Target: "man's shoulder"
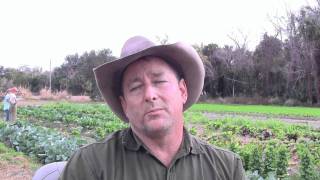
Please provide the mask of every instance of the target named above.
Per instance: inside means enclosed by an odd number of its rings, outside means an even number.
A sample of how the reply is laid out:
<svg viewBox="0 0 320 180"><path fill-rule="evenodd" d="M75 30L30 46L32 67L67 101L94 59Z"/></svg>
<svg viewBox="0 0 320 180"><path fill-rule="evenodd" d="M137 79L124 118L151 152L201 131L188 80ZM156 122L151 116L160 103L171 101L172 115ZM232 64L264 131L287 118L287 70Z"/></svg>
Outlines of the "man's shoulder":
<svg viewBox="0 0 320 180"><path fill-rule="evenodd" d="M80 151L95 151L106 150L111 148L115 148L120 145L122 144L122 140L124 135L128 130L126 129L122 129L124 130L119 130L110 134L102 141L101 141L86 145L80 148Z"/></svg>
<svg viewBox="0 0 320 180"><path fill-rule="evenodd" d="M201 151L203 153L210 157L215 158L219 158L222 160L226 160L231 161L240 160L240 156L237 154L231 151L208 143L202 140L197 137L192 136L192 138L193 144L197 144Z"/></svg>
<svg viewBox="0 0 320 180"><path fill-rule="evenodd" d="M217 179L244 179L244 174L242 162L240 156L233 152L210 144L195 137L192 138L193 144L197 144L197 146L202 154L202 157L206 159L206 167L210 167L207 171L214 169L219 177L221 177Z"/></svg>

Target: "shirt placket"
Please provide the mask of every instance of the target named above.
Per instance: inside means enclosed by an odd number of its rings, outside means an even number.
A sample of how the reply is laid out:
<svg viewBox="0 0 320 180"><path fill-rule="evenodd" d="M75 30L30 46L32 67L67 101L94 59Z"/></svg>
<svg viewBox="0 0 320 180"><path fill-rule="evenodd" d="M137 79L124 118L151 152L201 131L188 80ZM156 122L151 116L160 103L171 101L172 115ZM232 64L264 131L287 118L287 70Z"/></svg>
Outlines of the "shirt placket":
<svg viewBox="0 0 320 180"><path fill-rule="evenodd" d="M187 156L190 151L185 149L187 147L183 146L177 154L172 163L169 167L170 168L167 168L166 180L175 180L176 178L176 168L178 162L179 164L179 159L185 157L183 156Z"/></svg>
<svg viewBox="0 0 320 180"><path fill-rule="evenodd" d="M174 180L175 178L174 166L172 166L172 167L167 169L167 173L166 180Z"/></svg>

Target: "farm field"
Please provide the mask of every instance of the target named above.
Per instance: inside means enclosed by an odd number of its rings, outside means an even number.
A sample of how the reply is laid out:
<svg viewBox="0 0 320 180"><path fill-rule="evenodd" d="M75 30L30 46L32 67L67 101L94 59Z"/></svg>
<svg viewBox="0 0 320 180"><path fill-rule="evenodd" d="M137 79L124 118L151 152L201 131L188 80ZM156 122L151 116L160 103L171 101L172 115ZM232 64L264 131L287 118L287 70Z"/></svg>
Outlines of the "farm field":
<svg viewBox="0 0 320 180"><path fill-rule="evenodd" d="M318 178L320 169L320 129L312 124L300 123L289 123L280 118L289 118L316 122L320 122L320 108L268 106L201 104L194 104L185 114L185 126L190 132L213 145L228 149L239 154L243 160L248 179L269 178L303 179ZM68 103L64 102L19 107L18 112L18 120L14 123L0 123L0 140L11 148L23 153L43 164L58 161L67 160L76 149L89 143L102 140L108 134L128 126L122 122L103 104L90 103L84 104Z"/></svg>
<svg viewBox="0 0 320 180"><path fill-rule="evenodd" d="M261 105L249 105L227 104L197 104L193 106L192 106L190 110L195 111L205 112L226 113L234 113L242 115L246 114L257 115L262 115L268 117L286 117L310 119L316 119L320 120L320 108L318 107L293 107L283 106Z"/></svg>

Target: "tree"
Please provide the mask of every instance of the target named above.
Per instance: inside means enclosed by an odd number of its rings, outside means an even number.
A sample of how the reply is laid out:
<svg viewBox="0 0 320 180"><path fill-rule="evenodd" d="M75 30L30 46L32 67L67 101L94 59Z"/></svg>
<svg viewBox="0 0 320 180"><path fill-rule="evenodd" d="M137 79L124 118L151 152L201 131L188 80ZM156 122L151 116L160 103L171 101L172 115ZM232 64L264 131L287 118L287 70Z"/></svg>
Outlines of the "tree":
<svg viewBox="0 0 320 180"><path fill-rule="evenodd" d="M56 68L53 73L53 89L61 91L62 90L66 90L74 95L84 95L82 94L89 95L93 99L101 99L99 92L95 82L95 76L94 78L93 68L106 62L114 60L115 58L112 54L111 50L105 49L97 52L93 50L89 52L84 53L80 56L77 54L66 56L64 64L60 67Z"/></svg>
<svg viewBox="0 0 320 180"><path fill-rule="evenodd" d="M285 64L284 58L283 45L281 41L275 37L264 34L263 39L259 44L253 54L254 58L255 73L258 80L257 85L260 90L259 94L266 97L275 96L282 96L285 90L285 84L279 82L280 81L285 82L284 70ZM277 82L279 83L273 83Z"/></svg>
<svg viewBox="0 0 320 180"><path fill-rule="evenodd" d="M297 19L298 23L299 34L304 46L304 51L308 60L306 68L307 72L307 77L308 99L311 103L313 94L317 95L316 96L316 100L319 104L320 102L320 46L320 4L318 0L318 7L313 8L309 7L301 8L300 15ZM315 89L315 93L313 93L313 89ZM315 83L311 82L314 81Z"/></svg>

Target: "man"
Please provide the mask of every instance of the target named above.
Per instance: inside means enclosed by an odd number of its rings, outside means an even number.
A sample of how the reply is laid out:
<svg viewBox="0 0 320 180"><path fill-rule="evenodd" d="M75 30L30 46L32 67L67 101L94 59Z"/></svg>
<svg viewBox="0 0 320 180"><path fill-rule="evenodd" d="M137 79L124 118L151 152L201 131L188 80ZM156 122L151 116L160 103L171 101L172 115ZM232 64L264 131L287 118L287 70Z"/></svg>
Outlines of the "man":
<svg viewBox="0 0 320 180"><path fill-rule="evenodd" d="M73 179L140 180L174 179L189 180L224 179L244 179L244 172L240 158L231 152L214 147L190 135L183 126L183 111L196 102L202 90L204 78L204 69L202 61L196 51L189 45L182 43L157 46L144 37L136 36L128 40L122 49L121 56L118 60L98 66L94 71L99 89L105 100L114 113L123 120L130 124L130 128L116 132L108 136L105 141L92 144L82 148L71 157L65 168L61 179Z"/></svg>

